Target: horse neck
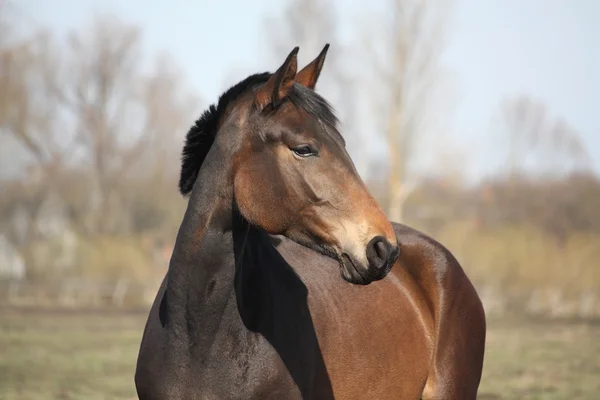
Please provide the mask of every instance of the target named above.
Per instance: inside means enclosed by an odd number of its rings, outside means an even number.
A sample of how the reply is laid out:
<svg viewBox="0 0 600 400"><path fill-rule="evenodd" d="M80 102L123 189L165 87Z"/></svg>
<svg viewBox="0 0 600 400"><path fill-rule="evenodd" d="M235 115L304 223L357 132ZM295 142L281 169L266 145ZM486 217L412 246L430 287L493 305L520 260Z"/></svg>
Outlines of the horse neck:
<svg viewBox="0 0 600 400"><path fill-rule="evenodd" d="M186 211L178 232L169 266L165 296L166 323L170 326L172 332L179 336L188 336L188 340L195 340L194 333L198 331L200 319L214 320L211 314L222 313L228 300L231 284L226 284L233 280L234 271L233 264L232 199L230 179L231 171L229 166L224 166L223 161L232 158L213 146L201 168L189 199Z"/></svg>
<svg viewBox="0 0 600 400"><path fill-rule="evenodd" d="M252 266L260 265L259 258L263 258L261 249L269 246L274 250L266 234L257 228L251 228L246 221L241 218L234 205L231 181L231 170L227 167L223 168L222 160L232 159L229 155L224 155L216 151L207 157L201 169L189 200L185 215L178 233L168 271L166 294L166 320L181 342L196 343L200 344L213 337L220 324L211 324L210 321L221 321L228 305L235 301L241 314L236 314L240 327L243 319L256 319L255 311L258 307L255 296L248 298L247 279L257 269ZM251 246L259 251L247 251L246 247ZM238 296L234 295L234 290L238 291Z"/></svg>

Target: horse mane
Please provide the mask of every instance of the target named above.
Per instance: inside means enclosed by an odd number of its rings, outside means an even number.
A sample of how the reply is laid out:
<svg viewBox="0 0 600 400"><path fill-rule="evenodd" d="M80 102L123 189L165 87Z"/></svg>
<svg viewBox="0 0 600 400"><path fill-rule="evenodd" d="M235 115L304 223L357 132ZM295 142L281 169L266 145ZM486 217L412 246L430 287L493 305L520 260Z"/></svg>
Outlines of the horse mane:
<svg viewBox="0 0 600 400"><path fill-rule="evenodd" d="M185 143L182 152L181 170L179 184L179 190L182 195L187 195L191 192L203 162L213 143L217 133L219 123L229 104L246 91L259 85L266 83L272 74L268 72L264 72L251 75L228 89L219 98L217 104L210 105L195 122L186 135ZM338 137L343 142L345 142L337 130L338 120L330 104L321 96L312 90L302 85L294 83L287 98L297 107L303 109L312 116L328 126Z"/></svg>

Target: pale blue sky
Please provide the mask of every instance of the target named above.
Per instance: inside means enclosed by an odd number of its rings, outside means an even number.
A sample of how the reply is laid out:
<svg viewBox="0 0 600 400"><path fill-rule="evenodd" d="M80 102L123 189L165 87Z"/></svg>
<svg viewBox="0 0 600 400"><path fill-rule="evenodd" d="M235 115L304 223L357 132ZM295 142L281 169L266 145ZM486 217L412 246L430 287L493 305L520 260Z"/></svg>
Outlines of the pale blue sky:
<svg viewBox="0 0 600 400"><path fill-rule="evenodd" d="M591 153L596 171L600 170L600 1L590 0L458 0L449 30L444 62L456 80L452 86L458 89L452 130L459 133L464 143L478 150L472 173L478 175L498 165L489 133L503 98L525 93L546 101L554 115L563 117L580 132ZM143 27L145 48L153 52L166 49L183 69L187 80L204 101L213 102L226 86L230 84L231 71L246 73L275 69L267 56L270 50L265 38L264 18L268 15L278 15L285 1L268 0L258 1L196 1L172 0L167 2L128 0L22 0L16 2L33 22L61 31L87 25L93 12L110 12ZM366 1L339 1L343 32L353 32L353 16L362 15ZM369 8L384 7L382 0L369 2ZM300 54L301 64L307 61Z"/></svg>

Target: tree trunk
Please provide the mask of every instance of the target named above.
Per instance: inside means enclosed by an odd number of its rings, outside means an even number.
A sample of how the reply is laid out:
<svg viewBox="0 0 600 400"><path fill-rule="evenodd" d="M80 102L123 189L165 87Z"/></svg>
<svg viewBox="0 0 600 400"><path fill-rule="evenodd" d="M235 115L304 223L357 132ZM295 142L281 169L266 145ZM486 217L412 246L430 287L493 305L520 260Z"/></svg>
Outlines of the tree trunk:
<svg viewBox="0 0 600 400"><path fill-rule="evenodd" d="M389 221L400 223L404 223L404 209L407 199L412 192L415 186L404 183L397 183L390 186L389 194L388 217Z"/></svg>

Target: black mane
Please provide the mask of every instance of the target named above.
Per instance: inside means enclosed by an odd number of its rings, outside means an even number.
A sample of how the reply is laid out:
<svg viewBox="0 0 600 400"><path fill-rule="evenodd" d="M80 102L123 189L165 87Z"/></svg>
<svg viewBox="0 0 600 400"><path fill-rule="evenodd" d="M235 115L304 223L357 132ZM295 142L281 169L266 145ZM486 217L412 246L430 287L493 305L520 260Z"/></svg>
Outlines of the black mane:
<svg viewBox="0 0 600 400"><path fill-rule="evenodd" d="M179 185L180 194L186 195L190 193L192 189L203 162L208 153L217 133L218 124L229 104L248 89L266 83L272 74L268 72L253 74L230 88L220 96L217 105L213 104L206 110L190 129L187 134L182 153L182 164ZM312 90L295 82L288 96L289 100L293 102L295 106L303 109L315 118L326 124L335 132L338 121L332 108L326 100ZM343 141L340 134L339 138Z"/></svg>

